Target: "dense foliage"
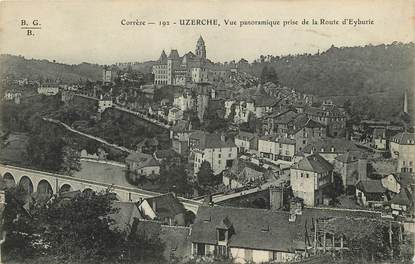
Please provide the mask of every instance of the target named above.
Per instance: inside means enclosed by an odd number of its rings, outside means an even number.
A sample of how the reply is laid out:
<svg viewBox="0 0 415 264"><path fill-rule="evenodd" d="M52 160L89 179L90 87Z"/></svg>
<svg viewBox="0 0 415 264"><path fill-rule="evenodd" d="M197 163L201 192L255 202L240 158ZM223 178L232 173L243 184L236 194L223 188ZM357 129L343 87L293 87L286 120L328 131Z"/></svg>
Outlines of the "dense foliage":
<svg viewBox="0 0 415 264"><path fill-rule="evenodd" d="M197 173L197 181L199 185L211 185L215 184L215 178L210 163L207 161L203 161L200 166L199 170Z"/></svg>
<svg viewBox="0 0 415 264"><path fill-rule="evenodd" d="M350 99L354 107L358 107L363 112L371 113L376 117L383 118L394 117L402 110L404 89L413 93L413 79L415 47L414 43L405 44L399 43L394 43L387 45L383 44L375 46L370 45L363 47L346 47L338 48L333 46L325 52L319 53L313 55L309 54L281 56L263 56L252 64L241 64L240 69L259 77L264 75L263 69L267 67L266 73L270 67L274 68L281 85L293 88L299 91L324 97L330 97L342 105L345 99ZM414 97L411 93L408 97ZM377 111L381 108L385 111Z"/></svg>
<svg viewBox="0 0 415 264"><path fill-rule="evenodd" d="M35 203L28 209L22 207L25 195L18 189L9 189L6 194L7 205L5 219L5 228L7 232L7 237L4 247L6 259L11 259L31 263L139 263L146 260L152 260L153 263L161 261L160 253L164 249L159 240L148 240L131 230L121 230L116 227L114 221L110 216L119 210L112 206L115 197L109 190L100 193L88 192L80 193L70 198L55 197L47 203Z"/></svg>
<svg viewBox="0 0 415 264"><path fill-rule="evenodd" d="M100 65L87 63L83 63L76 65L71 65L53 62L46 60L26 59L22 56L17 56L2 54L0 57L0 66L1 64L0 74L1 80L5 77L22 78L28 78L29 80L46 81L54 81L58 79L65 82L76 82L81 80L84 81L89 79L92 80L100 80L102 77L102 68Z"/></svg>

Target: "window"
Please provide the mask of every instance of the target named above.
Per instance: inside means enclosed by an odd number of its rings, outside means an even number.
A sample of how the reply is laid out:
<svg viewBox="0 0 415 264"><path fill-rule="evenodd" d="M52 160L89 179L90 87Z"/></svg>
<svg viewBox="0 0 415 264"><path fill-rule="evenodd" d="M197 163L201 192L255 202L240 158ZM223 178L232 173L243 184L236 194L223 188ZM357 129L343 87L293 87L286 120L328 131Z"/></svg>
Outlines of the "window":
<svg viewBox="0 0 415 264"><path fill-rule="evenodd" d="M228 157L231 158L232 154L230 153L229 152Z"/></svg>
<svg viewBox="0 0 415 264"><path fill-rule="evenodd" d="M302 179L304 175L302 172L301 175Z"/></svg>
<svg viewBox="0 0 415 264"><path fill-rule="evenodd" d="M218 154L218 158L221 158L221 154Z"/></svg>
<svg viewBox="0 0 415 264"><path fill-rule="evenodd" d="M226 246L222 246L218 245L217 247L216 245L216 256L223 257L228 257L228 251Z"/></svg>
<svg viewBox="0 0 415 264"><path fill-rule="evenodd" d="M306 178L309 178L309 174L307 172L306 174Z"/></svg>
<svg viewBox="0 0 415 264"><path fill-rule="evenodd" d="M218 229L218 241L226 241L226 233L227 231L223 229Z"/></svg>

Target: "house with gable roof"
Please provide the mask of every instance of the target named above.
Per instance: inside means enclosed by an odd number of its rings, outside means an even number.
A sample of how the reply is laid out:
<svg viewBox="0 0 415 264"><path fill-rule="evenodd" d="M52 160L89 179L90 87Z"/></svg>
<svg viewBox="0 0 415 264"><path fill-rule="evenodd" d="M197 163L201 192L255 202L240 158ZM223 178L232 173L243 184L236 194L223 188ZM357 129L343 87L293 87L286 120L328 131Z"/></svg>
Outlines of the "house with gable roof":
<svg viewBox="0 0 415 264"><path fill-rule="evenodd" d="M321 156L316 153L302 159L290 167L290 181L294 196L303 199L305 205L311 206L315 206L324 202L323 190L333 182L333 165L331 164Z"/></svg>
<svg viewBox="0 0 415 264"><path fill-rule="evenodd" d="M184 206L177 198L174 193L168 193L157 196L149 198L143 200L138 204L138 208L144 218L151 220L156 220L168 225L175 225L184 226L190 224L187 218L187 212Z"/></svg>
<svg viewBox="0 0 415 264"><path fill-rule="evenodd" d="M214 174L216 175L220 173L228 167L231 167L234 161L237 157L237 148L234 142L229 139L227 140L224 135L219 135L215 133L210 133L203 131L195 131L190 134L189 139L190 158L194 165L194 175L196 175L203 161L209 162Z"/></svg>
<svg viewBox="0 0 415 264"><path fill-rule="evenodd" d="M133 172L131 175L134 179L131 180L137 180L139 177L144 176L152 178L157 177L160 173L160 165L155 159L152 155L147 154L139 152L134 152L129 154L125 160L125 161L127 165L127 169L129 172Z"/></svg>
<svg viewBox="0 0 415 264"><path fill-rule="evenodd" d="M356 194L357 202L363 206L372 207L382 207L387 200L386 193L386 188L382 184L381 180L377 179L378 180L370 179L362 180L357 182L356 187Z"/></svg>
<svg viewBox="0 0 415 264"><path fill-rule="evenodd" d="M191 232L190 239L192 245L191 252L194 257L232 258L234 263L277 263L291 261L298 257L306 256L306 250L311 251L314 244L316 230L318 234L316 244L317 250L340 250L345 249L349 246L346 234L337 233L336 231L328 230L324 227L324 222L330 219L358 219L363 217L370 219L381 219L381 213L377 212L358 210L346 210L326 208L297 207L291 206L290 212L277 210L218 206L200 206ZM326 240L323 247L323 233Z"/></svg>
<svg viewBox="0 0 415 264"><path fill-rule="evenodd" d="M301 158L314 153L318 153L328 161L333 164L335 158L340 155L344 154L349 151L358 151L360 150L355 143L349 140L338 138L326 138L324 139L318 139L310 141L303 149L303 150L296 153L296 156Z"/></svg>

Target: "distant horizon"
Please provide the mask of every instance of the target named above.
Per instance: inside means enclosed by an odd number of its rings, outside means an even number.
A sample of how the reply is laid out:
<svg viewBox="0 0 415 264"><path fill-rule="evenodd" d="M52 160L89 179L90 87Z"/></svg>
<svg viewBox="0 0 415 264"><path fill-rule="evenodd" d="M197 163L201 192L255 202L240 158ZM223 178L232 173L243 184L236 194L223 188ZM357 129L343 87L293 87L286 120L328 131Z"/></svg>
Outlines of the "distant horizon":
<svg viewBox="0 0 415 264"><path fill-rule="evenodd" d="M266 56L270 55L271 56L285 57L289 56L314 55L325 52L330 49L332 45L337 48L363 48L367 46L372 46L374 47L382 45L392 45L396 42L405 45L415 44L413 41L403 42L397 41L393 41L389 43L379 43L375 44L371 43L367 43L359 45L349 46L337 46L333 44L329 47L324 49L318 49L314 53L308 52L297 53L281 54L260 54L254 59L247 61L251 64L255 60L259 59L261 55ZM38 61L46 60L52 63L62 64L69 65L79 65L84 63L96 65L107 66L115 65L119 63L123 64L126 63L142 63L155 62L159 59L157 57L151 60L139 61L140 60L133 61L135 60L127 61L117 61L110 64L104 64L92 61L82 60L76 63L70 63L62 61L57 60L52 58L40 58L32 57L22 54L1 53L0 56L8 55L12 56L21 57L28 60L40 60ZM216 61L208 57L208 59L215 63L221 63L230 62L233 60ZM179 49L177 49L180 56L182 56L190 51L186 51L181 53ZM237 63L239 60L247 58L242 57L233 59ZM170 50L164 49L167 55L169 54ZM161 53L163 50L160 50L160 55Z"/></svg>

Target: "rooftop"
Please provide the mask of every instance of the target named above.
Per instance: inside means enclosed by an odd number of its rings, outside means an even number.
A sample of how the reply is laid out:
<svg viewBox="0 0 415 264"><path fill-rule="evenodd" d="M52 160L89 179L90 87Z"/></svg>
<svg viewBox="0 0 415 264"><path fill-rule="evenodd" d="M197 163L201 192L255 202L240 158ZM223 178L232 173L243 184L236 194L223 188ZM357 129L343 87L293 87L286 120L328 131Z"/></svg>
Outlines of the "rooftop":
<svg viewBox="0 0 415 264"><path fill-rule="evenodd" d="M402 145L415 145L415 133L403 132L402 132L392 137L391 141Z"/></svg>
<svg viewBox="0 0 415 264"><path fill-rule="evenodd" d="M309 171L320 173L328 172L329 171L333 170L333 165L326 160L318 154L316 153L303 158L298 162L294 164L291 168L300 170Z"/></svg>
<svg viewBox="0 0 415 264"><path fill-rule="evenodd" d="M138 164L138 168L140 168L152 166L158 166L159 164L154 158L152 155L147 154L139 152L133 152L128 155L126 159L127 162L135 162Z"/></svg>
<svg viewBox="0 0 415 264"><path fill-rule="evenodd" d="M335 159L341 162L346 163L352 162L364 158L364 156L362 152L361 151L353 150L351 151L347 151L347 152L336 157Z"/></svg>
<svg viewBox="0 0 415 264"><path fill-rule="evenodd" d="M191 238L192 242L197 242L211 244L217 244L217 228L223 228L225 223L227 228L232 230L229 240L230 247L237 247L292 252L296 249L304 250L305 246L305 234L313 235L311 231L313 221L320 218L324 219L331 218L358 218L362 217L369 218L380 218L380 214L367 211L331 209L321 208L304 208L301 215L297 215L294 222L289 222L289 212L282 211L248 208L214 206L215 207L200 206L197 217L192 227Z"/></svg>
<svg viewBox="0 0 415 264"><path fill-rule="evenodd" d="M344 153L348 151L356 151L360 149L351 141L345 139L337 138L326 138L324 139L318 139L311 142L305 147L304 146L303 152L305 153L318 152L322 153L329 152L340 153Z"/></svg>
<svg viewBox="0 0 415 264"><path fill-rule="evenodd" d="M384 186L382 185L381 180L361 180L356 184L356 188L366 193L384 193L386 190Z"/></svg>
<svg viewBox="0 0 415 264"><path fill-rule="evenodd" d="M186 209L185 209L183 204L171 193L167 193L162 195L146 199L150 206L152 206L154 202L156 205L156 212L158 216L160 219L169 218L173 218L177 215L180 214L184 214L186 213Z"/></svg>
<svg viewBox="0 0 415 264"><path fill-rule="evenodd" d="M215 133L210 133L203 131L199 131L192 132L190 136L190 140L194 140L197 141L196 145L195 147L199 149L203 150L207 148L229 148L236 147L235 143L231 140L227 140L225 141L221 139L221 136Z"/></svg>

